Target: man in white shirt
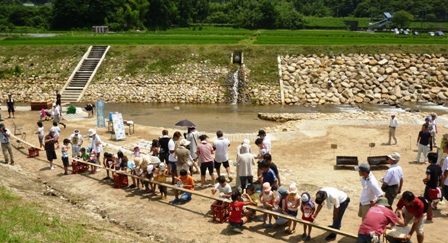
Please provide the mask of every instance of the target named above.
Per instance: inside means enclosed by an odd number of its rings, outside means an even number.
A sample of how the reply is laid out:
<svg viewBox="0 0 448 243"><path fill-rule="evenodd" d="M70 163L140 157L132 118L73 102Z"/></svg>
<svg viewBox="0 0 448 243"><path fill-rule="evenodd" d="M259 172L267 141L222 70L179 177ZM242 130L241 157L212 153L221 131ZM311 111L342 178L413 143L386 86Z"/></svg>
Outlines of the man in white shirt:
<svg viewBox="0 0 448 243"><path fill-rule="evenodd" d="M370 171L370 166L366 161L358 166L355 166L355 170L358 171L359 175L361 178L362 189L358 214L358 216L362 218L363 222L368 210L373 206L379 197L381 197L383 193L375 177Z"/></svg>
<svg viewBox="0 0 448 243"><path fill-rule="evenodd" d="M432 139L432 143L433 147L437 147L436 138L437 128L437 124L436 120L437 116L436 114L431 114L431 119L430 123L432 124L433 128L433 130L429 132L431 132Z"/></svg>
<svg viewBox="0 0 448 243"><path fill-rule="evenodd" d="M314 218L316 218L321 210L325 200L328 208L330 210L333 204L333 224L329 227L340 230L342 218L349 203L350 199L347 194L335 188L331 187L324 187L319 190L316 194L315 202L318 204L317 209L314 214ZM336 239L336 233L331 233L324 239L327 241L331 241Z"/></svg>
<svg viewBox="0 0 448 243"><path fill-rule="evenodd" d="M100 154L102 151L102 141L101 139L94 129L90 129L89 128L88 133L89 138L92 138L92 143L91 145L92 151L95 151L97 155L97 161L100 161ZM99 171L99 168L97 168L97 171Z"/></svg>
<svg viewBox="0 0 448 243"><path fill-rule="evenodd" d="M11 160L11 165L14 165L14 157L12 152L11 139L11 134L10 130L6 128L4 124L0 124L0 139L3 156L4 156L5 164L9 164L9 160ZM8 156L9 153L9 158Z"/></svg>
<svg viewBox="0 0 448 243"><path fill-rule="evenodd" d="M271 153L271 141L269 137L264 130L259 130L257 136L261 138L262 140L263 138L263 144L266 150L266 153Z"/></svg>
<svg viewBox="0 0 448 243"><path fill-rule="evenodd" d="M172 184L176 183L175 182L175 177L176 179L178 175L177 172L177 159L175 153L176 150L179 145L177 142L182 136L180 132L178 131L173 134L173 138L169 140L168 145L169 154L168 159L169 168L171 168Z"/></svg>
<svg viewBox="0 0 448 243"><path fill-rule="evenodd" d="M83 143L83 138L78 129L75 129L73 134L69 137L69 139L72 145L72 157L76 157L79 155L80 149Z"/></svg>
<svg viewBox="0 0 448 243"><path fill-rule="evenodd" d="M392 153L392 154L388 155L389 161L388 159L389 164L391 164L390 168L388 169L384 178L383 179L383 183L381 187L381 189L385 192L385 196L388 200L388 203L392 208L393 202L397 194L401 193L401 191L403 183L403 173L402 168L398 165L396 164L399 162L400 158L400 154L396 152Z"/></svg>
<svg viewBox="0 0 448 243"><path fill-rule="evenodd" d="M398 122L395 116L395 114L391 114L391 118L389 122L389 138L388 145L392 144L391 143L391 138L393 138L396 144L398 143L395 135L396 129L398 126Z"/></svg>
<svg viewBox="0 0 448 243"><path fill-rule="evenodd" d="M225 168L230 182L233 178L230 175L230 169L228 160L228 148L230 145L230 141L227 139L223 137L223 133L222 131L218 131L216 132L217 138L218 139L214 141L213 150L214 148L215 152L214 166L216 170L218 177L220 176L220 171L221 163Z"/></svg>

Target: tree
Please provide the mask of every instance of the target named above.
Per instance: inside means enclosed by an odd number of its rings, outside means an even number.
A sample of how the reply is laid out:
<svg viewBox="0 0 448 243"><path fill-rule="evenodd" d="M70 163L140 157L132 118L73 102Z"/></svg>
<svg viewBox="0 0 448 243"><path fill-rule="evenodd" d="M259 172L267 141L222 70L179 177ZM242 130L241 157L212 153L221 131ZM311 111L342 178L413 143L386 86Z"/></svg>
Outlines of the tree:
<svg viewBox="0 0 448 243"><path fill-rule="evenodd" d="M116 13L117 21L125 30L138 29L145 29L146 16L149 9L149 4L148 0L125 0L123 5L118 8Z"/></svg>
<svg viewBox="0 0 448 243"><path fill-rule="evenodd" d="M304 24L302 15L296 11L292 2L279 1L278 3L275 3L276 18L275 23L275 28L284 28L293 30L301 28L303 28Z"/></svg>
<svg viewBox="0 0 448 243"><path fill-rule="evenodd" d="M64 30L69 30L75 28L81 28L86 27L87 19L86 19L88 11L88 0L69 0L71 1L63 0L55 0L53 4L53 8L52 27L53 29Z"/></svg>
<svg viewBox="0 0 448 243"><path fill-rule="evenodd" d="M158 29L165 30L171 27L178 12L176 6L174 2L170 0L150 0L149 3L150 3L146 18L147 22L147 27L154 29Z"/></svg>
<svg viewBox="0 0 448 243"><path fill-rule="evenodd" d="M401 28L405 28L409 27L411 23L414 19L414 16L411 14L403 10L401 10L399 11L394 13L393 17L392 18L392 23L396 25L397 27Z"/></svg>

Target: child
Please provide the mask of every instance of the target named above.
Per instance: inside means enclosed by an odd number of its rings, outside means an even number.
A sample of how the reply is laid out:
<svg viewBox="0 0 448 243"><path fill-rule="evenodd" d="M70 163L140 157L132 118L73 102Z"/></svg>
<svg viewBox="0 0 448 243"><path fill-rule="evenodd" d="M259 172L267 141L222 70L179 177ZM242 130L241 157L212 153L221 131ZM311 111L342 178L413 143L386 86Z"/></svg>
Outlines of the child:
<svg viewBox="0 0 448 243"><path fill-rule="evenodd" d="M240 232L242 227L248 220L247 216L242 216L243 209L244 205L247 205L252 203L247 201L243 202L241 198L241 193L238 191L236 191L232 193L231 197L232 201L230 204L230 209L229 224L235 231Z"/></svg>
<svg viewBox="0 0 448 243"><path fill-rule="evenodd" d="M138 178L142 177L143 172L144 172L142 168L142 162L141 158L137 157L133 159L135 160L134 161L135 165L133 172ZM136 183L137 190L138 189L140 189L140 183L143 187L143 183L140 178L139 180L137 177L136 182L133 181L133 183Z"/></svg>
<svg viewBox="0 0 448 243"><path fill-rule="evenodd" d="M257 138L255 141L256 146L259 148L259 152L257 156L258 162L258 164L257 175L259 179L262 173L262 169L261 164L262 163L264 154L268 153L267 152L267 151L264 144L263 143L263 139L261 138ZM257 181L260 182L260 180Z"/></svg>
<svg viewBox="0 0 448 243"><path fill-rule="evenodd" d="M140 157L144 154L146 153L142 152L141 153L139 146L136 145L136 147L135 145L133 151L135 152L133 153L135 157Z"/></svg>
<svg viewBox="0 0 448 243"><path fill-rule="evenodd" d="M180 172L180 176L175 178L175 182L177 183L177 186L183 188L188 189L193 191L194 189L194 181L193 179L184 168ZM179 197L178 192L179 194L178 190L174 190L175 198L171 203L174 204L178 203L181 201L190 201L192 198L192 194L186 192L181 195L179 199Z"/></svg>
<svg viewBox="0 0 448 243"><path fill-rule="evenodd" d="M265 155L264 153L263 159L268 163L270 168L274 173L278 180L277 184L279 187L283 184L281 184L281 180L277 166L272 162L272 158L271 154L267 153Z"/></svg>
<svg viewBox="0 0 448 243"><path fill-rule="evenodd" d="M153 174L154 166L149 164L148 161L144 161L141 163L141 167L143 171L143 172L140 177L143 178L147 179L150 181L152 180L153 176ZM145 180L143 183L145 187L145 191L148 192L154 192L154 190L150 190L149 187L149 182Z"/></svg>
<svg viewBox="0 0 448 243"><path fill-rule="evenodd" d="M105 152L103 158L103 164L105 168L109 168L112 169L114 162L115 159L113 154L111 153ZM111 177L109 175L109 170L106 169L106 173L107 175L103 180L111 179Z"/></svg>
<svg viewBox="0 0 448 243"><path fill-rule="evenodd" d="M168 171L166 167L166 164L162 162L163 163L160 163L158 167L154 172L156 176L154 180L161 183L166 183L166 180L168 176ZM157 197L161 199L166 199L167 197L167 187L162 185L159 185L159 190L161 194L161 195Z"/></svg>
<svg viewBox="0 0 448 243"><path fill-rule="evenodd" d="M135 171L136 167L140 165L141 163L141 158L139 157L135 157L134 160L130 160L127 162L127 166L130 170L131 175L135 175ZM137 179L137 183L135 178L136 177L131 176L132 184L129 188L134 188L138 187L139 181L139 179ZM137 187L136 185L137 184Z"/></svg>
<svg viewBox="0 0 448 243"><path fill-rule="evenodd" d="M258 205L259 199L259 194L255 192L255 188L254 185L250 184L248 184L246 188L246 193L243 194L244 199L251 202L251 205L256 206ZM252 219L255 217L256 211L252 209L247 209L245 213L245 215L249 218L247 219Z"/></svg>
<svg viewBox="0 0 448 243"><path fill-rule="evenodd" d="M96 151L91 151L90 155L89 160L90 163L97 164L97 155ZM96 169L97 167L93 165L91 165L91 174L96 174Z"/></svg>
<svg viewBox="0 0 448 243"><path fill-rule="evenodd" d="M44 145L43 141L45 133L44 134L44 129L43 125L41 121L39 121L38 123L37 121L38 128L36 132L34 133L37 134L38 134L38 139L40 144L40 148L44 147Z"/></svg>
<svg viewBox="0 0 448 243"><path fill-rule="evenodd" d="M212 190L211 189L213 196L218 190L220 194L221 199L222 198L225 198L230 199L232 194L232 189L230 185L226 181L225 176L219 176L217 180L218 182ZM221 202L220 200L219 202Z"/></svg>
<svg viewBox="0 0 448 243"><path fill-rule="evenodd" d="M302 220L310 222L314 222L314 220L313 215L315 210L315 206L311 199L311 195L307 192L303 192L301 196L301 205L300 209L302 213ZM303 226L304 232L301 237L301 238L305 238L305 241L310 241L311 239L310 232L311 234L312 227L305 224ZM308 227L308 235L306 232Z"/></svg>
<svg viewBox="0 0 448 243"><path fill-rule="evenodd" d="M42 108L40 112L40 120L41 122L43 118L46 122L48 120L46 112L44 108Z"/></svg>
<svg viewBox="0 0 448 243"><path fill-rule="evenodd" d="M427 220L432 220L433 216L433 208L437 210L437 206L438 200L430 197L429 190L436 190L438 186L440 184L439 180L441 175L442 175L442 171L438 164L437 165L437 160L438 156L437 153L430 152L429 154L428 152L428 160L430 164L427 168L426 171L426 177L422 180L425 185L424 196L427 201L431 203L431 207L428 207L427 214Z"/></svg>
<svg viewBox="0 0 448 243"><path fill-rule="evenodd" d="M300 199L297 195L297 186L295 182L292 182L289 187L288 192L289 193L286 199L287 207L287 214L294 217L297 217L298 211L300 204ZM296 231L295 230L297 222L293 221L294 222L289 221L287 230L285 230L285 233L292 234ZM291 225L292 223L292 227L291 229Z"/></svg>
<svg viewBox="0 0 448 243"><path fill-rule="evenodd" d="M55 149L58 149L59 148L59 144L58 139L60 135L59 134L60 130L61 131L59 127L58 128L58 123L54 122L53 123L53 127L50 129L53 129L54 133L54 136L53 134L55 141Z"/></svg>
<svg viewBox="0 0 448 243"><path fill-rule="evenodd" d="M150 150L150 154L153 156L159 156L160 152L160 147L159 140L155 139L154 140L153 138L152 143Z"/></svg>
<svg viewBox="0 0 448 243"><path fill-rule="evenodd" d="M63 142L63 144L61 148L62 156L61 156L64 168L64 175L68 175L69 157L68 151L70 147L69 148L70 140L68 139L64 139Z"/></svg>
<svg viewBox="0 0 448 243"><path fill-rule="evenodd" d="M269 182L265 182L264 184L263 182L263 192L259 197L260 202L263 204L263 208L268 210L272 210L273 206L275 202L275 198L274 194L271 189ZM269 224L266 224L266 220L268 215L265 213L263 216L263 222L262 226L266 228L269 228L273 226L271 222L272 220L272 215L269 215Z"/></svg>
<svg viewBox="0 0 448 243"><path fill-rule="evenodd" d="M262 183L268 182L270 185L273 191L277 190L278 186L278 180L274 172L270 167L269 163L267 161L263 161L261 164L262 170L263 171L261 177L259 178Z"/></svg>

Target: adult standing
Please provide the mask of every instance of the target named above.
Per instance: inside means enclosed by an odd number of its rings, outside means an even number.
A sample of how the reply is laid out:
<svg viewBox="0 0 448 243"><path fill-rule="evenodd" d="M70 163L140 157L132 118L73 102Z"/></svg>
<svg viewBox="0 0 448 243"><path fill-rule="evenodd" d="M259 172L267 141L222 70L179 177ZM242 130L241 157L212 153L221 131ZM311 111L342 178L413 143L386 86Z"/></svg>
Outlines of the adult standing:
<svg viewBox="0 0 448 243"><path fill-rule="evenodd" d="M405 191L397 204L397 209L398 213L401 213L404 217L404 225L407 225L413 218L413 223L411 229L406 236L406 240L410 240L414 232L417 232L417 237L418 243L423 243L424 237L424 232L423 227L426 220L426 212L427 210L425 204L420 198L416 197L413 193L409 191Z"/></svg>
<svg viewBox="0 0 448 243"><path fill-rule="evenodd" d="M440 185L442 188L442 194L445 199L448 200L448 155L447 155L444 160L441 170L442 170L442 176L441 180ZM448 144L447 142L443 148L443 152L446 154L448 154ZM448 216L448 214L447 212L443 213Z"/></svg>
<svg viewBox="0 0 448 243"><path fill-rule="evenodd" d="M218 139L214 141L213 150L214 148L215 152L214 166L216 170L218 177L220 176L220 172L221 164L223 165L227 173L229 181L232 181L233 178L231 177L230 172L228 153L228 148L230 145L230 141L227 139L223 137L223 132L221 131L216 131L217 138Z"/></svg>
<svg viewBox="0 0 448 243"><path fill-rule="evenodd" d="M171 165L168 164L168 159L169 153L168 144L171 139L168 135L168 131L167 130L163 130L162 132L162 136L160 137L158 141L159 141L160 149L159 154L159 158L161 161L162 162L166 163L168 167L168 171L171 171Z"/></svg>
<svg viewBox="0 0 448 243"><path fill-rule="evenodd" d="M183 169L187 171L189 171L188 161L191 160L190 151L187 147L188 145L189 147L190 143L188 140L184 139L182 139L181 141L180 139L179 145L175 151L175 155L177 159L177 173L180 174L180 171Z"/></svg>
<svg viewBox="0 0 448 243"><path fill-rule="evenodd" d="M381 197L376 201L375 206L372 206L368 211L365 218L359 228L358 233L358 238L357 243L371 243L374 237L379 240L376 242L380 242L380 237L384 232L386 228L389 224L396 224L400 226L404 226L403 215L398 216L391 210L386 198ZM371 235L371 232L374 232L374 236Z"/></svg>
<svg viewBox="0 0 448 243"><path fill-rule="evenodd" d="M216 184L215 183L215 179L213 171L213 157L212 155L214 152L213 146L207 142L207 140L208 136L204 134L200 136L199 135L200 142L201 141L199 145L198 143L197 151L198 159L200 163L201 175L201 188L205 188L205 179L206 171L208 170L212 180L212 185Z"/></svg>
<svg viewBox="0 0 448 243"><path fill-rule="evenodd" d="M59 105L55 104L53 108L54 108L53 111L53 121L64 126L65 129L66 127L66 125L60 121L62 117L61 108Z"/></svg>
<svg viewBox="0 0 448 243"><path fill-rule="evenodd" d="M444 148L447 143L448 145L448 134L444 134L442 137L440 144L440 146L438 148L438 159L437 164L441 167L443 166L443 162L447 154L444 152Z"/></svg>
<svg viewBox="0 0 448 243"><path fill-rule="evenodd" d="M271 153L271 140L264 130L260 130L259 129L257 137L258 135L262 140L263 138L263 142L262 142L266 151L265 153Z"/></svg>
<svg viewBox="0 0 448 243"><path fill-rule="evenodd" d="M57 105L61 106L62 102L62 98L60 93L58 93L60 92L56 90L55 92L56 98L56 105Z"/></svg>
<svg viewBox="0 0 448 243"><path fill-rule="evenodd" d="M333 223L329 227L340 230L341 226L341 222L346 209L349 204L350 199L347 194L335 188L331 187L324 187L319 190L316 194L316 198L315 202L318 204L317 209L314 214L314 218L318 218L317 217L323 206L325 200L326 200L327 208L330 209L333 204ZM330 241L336 239L336 233L331 233L324 239Z"/></svg>
<svg viewBox="0 0 448 243"><path fill-rule="evenodd" d="M426 171L426 176L423 180L424 185L425 183L424 197L427 201L431 203L433 205L430 207L428 207L427 216L427 220L432 220L433 216L432 208L437 208L438 199L436 202L432 202L434 198L431 198L430 195L429 190L436 190L439 185L439 180L442 174L442 172L441 168L437 163L437 157L438 159L437 153L430 152L432 153L428 153L428 160L430 164L427 168Z"/></svg>
<svg viewBox="0 0 448 243"><path fill-rule="evenodd" d="M92 145L91 143L92 152L96 152L97 160L98 161L100 161L100 155L102 151L102 141L100 137L95 130L91 128L91 129L88 130L88 135L91 139L92 137ZM100 171L98 167L96 171Z"/></svg>
<svg viewBox="0 0 448 243"><path fill-rule="evenodd" d="M11 134L10 130L6 128L4 124L2 124L4 123L0 124L0 138L2 150L3 155L5 160L5 164L9 164L9 160L11 165L14 165L14 157L12 152L11 139Z"/></svg>
<svg viewBox="0 0 448 243"><path fill-rule="evenodd" d="M431 118L430 117L426 117L425 119L425 123L423 123L427 125L426 130L431 134L433 130L433 126L431 122ZM429 143L430 149L428 150L432 151L432 145L433 147L432 141L432 137Z"/></svg>
<svg viewBox="0 0 448 243"><path fill-rule="evenodd" d="M190 149L190 154L193 160L193 165L197 171L198 174L200 171L200 169L197 163L198 158L196 153L199 139L199 134L195 127L196 126L190 126L188 129L188 133L186 138L190 143L189 147Z"/></svg>
<svg viewBox="0 0 448 243"><path fill-rule="evenodd" d="M391 114L391 118L389 122L389 136L388 145L392 144L391 143L391 139L393 138L395 142L396 145L398 142L396 138L396 129L398 126L398 122L396 118L395 114Z"/></svg>
<svg viewBox="0 0 448 243"><path fill-rule="evenodd" d="M250 146L247 144L243 144L240 148L240 153L237 158L236 163L237 168L240 182L241 184L241 188L244 190L248 184L252 184L253 182L253 169L255 165L255 160L254 156L250 152Z"/></svg>
<svg viewBox="0 0 448 243"><path fill-rule="evenodd" d="M370 165L366 162L359 165L360 166L355 166L355 170L357 170L361 179L362 190L361 194L359 207L358 216L362 218L363 222L369 209L374 206L378 198L382 196L382 192L377 180L373 174L370 170Z"/></svg>
<svg viewBox="0 0 448 243"><path fill-rule="evenodd" d="M425 165L427 163L428 145L432 144L431 143L431 135L429 131L428 130L428 124L424 123L426 124L423 124L420 132L419 133L417 140L418 151L416 161L418 163L420 163L420 159L422 152L424 157L424 161Z"/></svg>
<svg viewBox="0 0 448 243"><path fill-rule="evenodd" d="M401 167L397 164L399 162L400 158L400 154L396 152L393 153L387 156L388 157L388 161L391 166L390 167L386 172L381 188L385 193L385 197L387 198L388 202L389 205L393 205L393 202L397 194L401 192L402 186L404 181L403 178L403 171Z"/></svg>
<svg viewBox="0 0 448 243"><path fill-rule="evenodd" d="M437 129L437 123L436 121L437 115L433 113L432 115L431 113L431 119L430 123L431 123L433 128L431 132L432 142L433 147L437 147L436 139Z"/></svg>
<svg viewBox="0 0 448 243"><path fill-rule="evenodd" d="M11 94L8 94L8 98L6 102L8 110L8 118L11 118L11 112L13 117L14 119L15 117L14 113L15 111L15 103L14 99L13 99Z"/></svg>
<svg viewBox="0 0 448 243"><path fill-rule="evenodd" d="M73 134L69 137L69 139L72 145L72 157L78 157L80 150L81 147L83 143L83 138L81 134L80 136L80 131L77 129L75 129Z"/></svg>
<svg viewBox="0 0 448 243"><path fill-rule="evenodd" d="M168 164L170 165L172 178L172 184L176 183L175 182L175 177L176 179L178 175L177 172L177 160L175 154L175 152L179 145L177 142L181 137L182 136L180 132L178 131L174 133L172 139L169 140L168 145L169 156L168 157Z"/></svg>
<svg viewBox="0 0 448 243"><path fill-rule="evenodd" d="M55 151L55 144L56 140L54 136L54 130L52 129L50 129L49 133L45 136L44 141L45 144L44 145L46 153L47 159L50 163L50 170L53 170L54 168L53 164L53 160L57 159L57 157Z"/></svg>

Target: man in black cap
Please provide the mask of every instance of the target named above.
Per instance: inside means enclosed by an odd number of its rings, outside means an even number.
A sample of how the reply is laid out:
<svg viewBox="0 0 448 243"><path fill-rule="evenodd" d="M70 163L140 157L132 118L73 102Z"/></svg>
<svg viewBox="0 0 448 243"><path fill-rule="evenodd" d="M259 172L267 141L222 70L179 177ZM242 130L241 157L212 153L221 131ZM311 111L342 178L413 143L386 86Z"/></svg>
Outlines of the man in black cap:
<svg viewBox="0 0 448 243"><path fill-rule="evenodd" d="M271 142L270 138L269 138L264 130L259 130L257 136L261 138L262 140L263 138L263 144L266 150L266 153L271 153Z"/></svg>
<svg viewBox="0 0 448 243"><path fill-rule="evenodd" d="M347 194L335 188L331 187L324 187L319 190L316 194L315 202L318 204L317 209L314 214L314 218L317 218L318 215L323 206L325 200L326 201L328 210L329 208L330 210L333 203L333 224L329 227L340 230L342 218L349 203L350 199ZM336 239L336 233L330 233L324 240L331 241Z"/></svg>
<svg viewBox="0 0 448 243"><path fill-rule="evenodd" d="M11 165L14 165L14 157L12 152L11 139L11 134L10 130L6 128L4 124L0 124L0 139L2 151L5 160L5 164L9 164L9 160L11 160ZM9 158L8 156L9 153Z"/></svg>

